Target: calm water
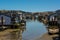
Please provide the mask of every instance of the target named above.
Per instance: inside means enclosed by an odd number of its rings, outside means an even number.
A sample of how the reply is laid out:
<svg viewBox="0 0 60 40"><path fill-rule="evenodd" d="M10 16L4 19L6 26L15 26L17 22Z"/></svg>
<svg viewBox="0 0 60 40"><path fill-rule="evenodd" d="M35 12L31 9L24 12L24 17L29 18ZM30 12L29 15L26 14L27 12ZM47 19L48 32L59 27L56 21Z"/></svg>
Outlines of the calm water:
<svg viewBox="0 0 60 40"><path fill-rule="evenodd" d="M34 20L36 21L31 20L29 21L27 21L26 25L26 29L23 33L22 36L23 40L29 40L33 39L38 36L40 36L48 31L46 30L45 26L46 27L43 23L38 22L40 21Z"/></svg>
<svg viewBox="0 0 60 40"><path fill-rule="evenodd" d="M36 20L34 22L33 20L30 20L26 22L26 28L23 29L20 29L16 31L10 31L11 29L10 30L8 29L7 31L2 31L0 32L0 40L30 40L42 35L48 31L46 30L46 26L42 23ZM8 30L9 30L9 31Z"/></svg>

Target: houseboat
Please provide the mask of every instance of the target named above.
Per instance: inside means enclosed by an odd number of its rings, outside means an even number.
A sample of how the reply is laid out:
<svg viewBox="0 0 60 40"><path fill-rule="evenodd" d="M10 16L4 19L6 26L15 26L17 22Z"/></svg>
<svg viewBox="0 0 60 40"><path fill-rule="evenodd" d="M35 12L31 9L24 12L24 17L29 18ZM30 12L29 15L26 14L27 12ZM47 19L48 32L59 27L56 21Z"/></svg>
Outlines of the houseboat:
<svg viewBox="0 0 60 40"><path fill-rule="evenodd" d="M57 14L52 14L48 16L48 25L57 25L58 17L57 19Z"/></svg>
<svg viewBox="0 0 60 40"><path fill-rule="evenodd" d="M48 20L49 27L47 27L48 33L51 34L59 33L60 35L60 12L56 12L56 13L49 15ZM50 27L50 25L51 25L51 26Z"/></svg>
<svg viewBox="0 0 60 40"><path fill-rule="evenodd" d="M19 16L21 15L16 14L6 15L9 13L0 13L0 27L3 28L1 27L6 28L17 28L17 26L20 26L19 21L20 23L19 18L20 20Z"/></svg>

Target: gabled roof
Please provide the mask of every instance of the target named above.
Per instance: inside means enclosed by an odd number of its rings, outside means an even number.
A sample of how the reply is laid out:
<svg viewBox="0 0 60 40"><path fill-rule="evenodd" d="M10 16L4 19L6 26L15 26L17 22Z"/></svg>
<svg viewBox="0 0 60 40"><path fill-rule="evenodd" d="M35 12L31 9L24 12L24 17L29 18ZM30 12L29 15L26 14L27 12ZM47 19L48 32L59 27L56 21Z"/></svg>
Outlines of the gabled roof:
<svg viewBox="0 0 60 40"><path fill-rule="evenodd" d="M10 17L12 16L8 15L8 13L0 13L0 15L4 15Z"/></svg>
<svg viewBox="0 0 60 40"><path fill-rule="evenodd" d="M13 18L11 17L15 17L13 16L14 14L12 13L0 13L0 15L3 15ZM16 17L21 16L19 14L15 14L15 16Z"/></svg>

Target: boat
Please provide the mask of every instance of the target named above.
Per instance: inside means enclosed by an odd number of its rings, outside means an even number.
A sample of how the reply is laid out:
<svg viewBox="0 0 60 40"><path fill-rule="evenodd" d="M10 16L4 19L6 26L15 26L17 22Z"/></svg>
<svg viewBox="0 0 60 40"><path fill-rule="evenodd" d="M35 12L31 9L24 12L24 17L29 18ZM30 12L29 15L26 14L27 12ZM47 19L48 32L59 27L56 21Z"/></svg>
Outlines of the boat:
<svg viewBox="0 0 60 40"><path fill-rule="evenodd" d="M55 26L50 26L48 27L47 28L49 36L51 34L58 34L59 32L59 27Z"/></svg>

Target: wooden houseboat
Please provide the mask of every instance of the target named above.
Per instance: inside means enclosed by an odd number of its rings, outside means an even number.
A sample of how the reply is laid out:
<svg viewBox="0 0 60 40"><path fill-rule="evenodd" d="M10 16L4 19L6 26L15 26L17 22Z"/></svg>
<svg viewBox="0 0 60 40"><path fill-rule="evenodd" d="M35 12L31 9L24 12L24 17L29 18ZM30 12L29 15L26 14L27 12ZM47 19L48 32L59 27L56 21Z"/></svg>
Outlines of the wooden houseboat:
<svg viewBox="0 0 60 40"><path fill-rule="evenodd" d="M51 25L57 25L58 17L57 19L57 14L55 13L56 14L52 14L48 16L48 24Z"/></svg>
<svg viewBox="0 0 60 40"><path fill-rule="evenodd" d="M16 28L21 25L21 21L23 20L20 20L20 15L18 14L11 13L13 14L10 13L10 15L7 13L0 13L0 28L3 28L1 27L6 28ZM7 16L7 14L8 14L8 15Z"/></svg>

